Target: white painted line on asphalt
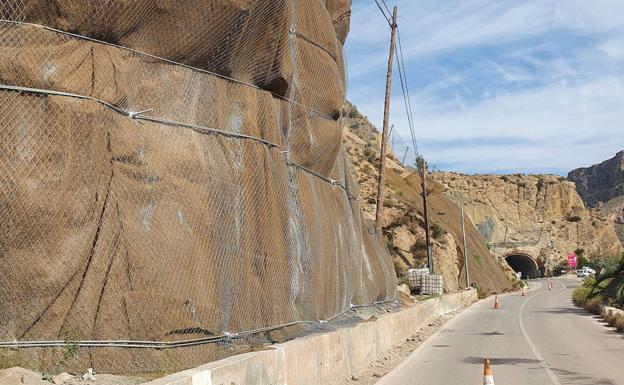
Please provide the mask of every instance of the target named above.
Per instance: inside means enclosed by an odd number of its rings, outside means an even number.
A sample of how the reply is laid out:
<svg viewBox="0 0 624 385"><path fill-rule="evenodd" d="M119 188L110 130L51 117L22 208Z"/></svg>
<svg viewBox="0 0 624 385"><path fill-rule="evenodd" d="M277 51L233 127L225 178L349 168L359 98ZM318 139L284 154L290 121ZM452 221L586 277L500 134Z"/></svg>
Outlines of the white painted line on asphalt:
<svg viewBox="0 0 624 385"><path fill-rule="evenodd" d="M538 350L534 343L533 343L525 329L522 317L522 313L527 303L536 297L545 293L547 291L542 291L528 298L521 306L518 314L519 324L524 337L536 358L550 379L553 385L561 385L561 384L554 373L549 367L544 360L541 354Z"/></svg>

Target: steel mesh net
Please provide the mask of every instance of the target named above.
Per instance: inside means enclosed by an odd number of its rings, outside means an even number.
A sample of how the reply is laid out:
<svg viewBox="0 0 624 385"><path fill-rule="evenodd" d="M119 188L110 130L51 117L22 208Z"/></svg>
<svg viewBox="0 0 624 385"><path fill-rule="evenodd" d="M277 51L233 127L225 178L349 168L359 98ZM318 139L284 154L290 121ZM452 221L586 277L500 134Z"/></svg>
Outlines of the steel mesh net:
<svg viewBox="0 0 624 385"><path fill-rule="evenodd" d="M60 0L13 0L0 3L0 310L0 347L15 348L32 367L83 370L88 366L115 373L177 370L252 349L255 345L279 341L358 320L352 305L367 306L395 299L396 277L385 245L360 213L357 185L342 147L340 113L345 93L342 48L348 29L349 0L187 0L183 1L125 0L75 2Z"/></svg>

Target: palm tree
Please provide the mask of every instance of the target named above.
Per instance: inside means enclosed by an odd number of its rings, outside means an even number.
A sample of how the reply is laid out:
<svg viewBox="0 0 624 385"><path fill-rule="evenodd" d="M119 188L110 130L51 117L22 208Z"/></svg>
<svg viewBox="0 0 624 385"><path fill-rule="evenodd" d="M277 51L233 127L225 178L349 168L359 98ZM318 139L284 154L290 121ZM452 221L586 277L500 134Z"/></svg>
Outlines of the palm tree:
<svg viewBox="0 0 624 385"><path fill-rule="evenodd" d="M590 297L598 297L614 305L618 305L620 307L624 307L624 252L617 267L614 271L602 274L597 277L590 294Z"/></svg>

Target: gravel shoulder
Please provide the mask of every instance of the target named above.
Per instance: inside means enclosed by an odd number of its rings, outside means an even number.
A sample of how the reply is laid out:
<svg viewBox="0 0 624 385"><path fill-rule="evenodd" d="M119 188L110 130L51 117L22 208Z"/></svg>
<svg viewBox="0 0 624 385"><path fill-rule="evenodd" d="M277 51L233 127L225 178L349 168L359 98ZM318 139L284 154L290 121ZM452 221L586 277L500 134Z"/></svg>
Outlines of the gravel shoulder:
<svg viewBox="0 0 624 385"><path fill-rule="evenodd" d="M462 310L458 310L433 319L400 345L394 347L371 363L367 368L357 373L353 373L351 377L333 383L332 385L369 385L374 384L402 362L424 342L429 337L437 331L448 321Z"/></svg>

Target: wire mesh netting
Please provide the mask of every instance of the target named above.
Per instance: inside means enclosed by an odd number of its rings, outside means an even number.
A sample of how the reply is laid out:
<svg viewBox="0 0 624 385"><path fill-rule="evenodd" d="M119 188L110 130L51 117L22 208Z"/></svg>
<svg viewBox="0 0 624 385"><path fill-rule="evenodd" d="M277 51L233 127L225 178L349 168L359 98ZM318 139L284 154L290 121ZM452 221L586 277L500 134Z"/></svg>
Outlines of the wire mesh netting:
<svg viewBox="0 0 624 385"><path fill-rule="evenodd" d="M12 348L28 366L82 370L88 366L115 373L177 370L244 351L259 343L280 341L323 328L357 320L353 307L395 300L396 276L386 248L369 223L361 218L357 186L341 144L341 112L345 90L342 47L348 31L350 0L115 0L111 1L11 0L0 3L0 341L0 347Z"/></svg>

